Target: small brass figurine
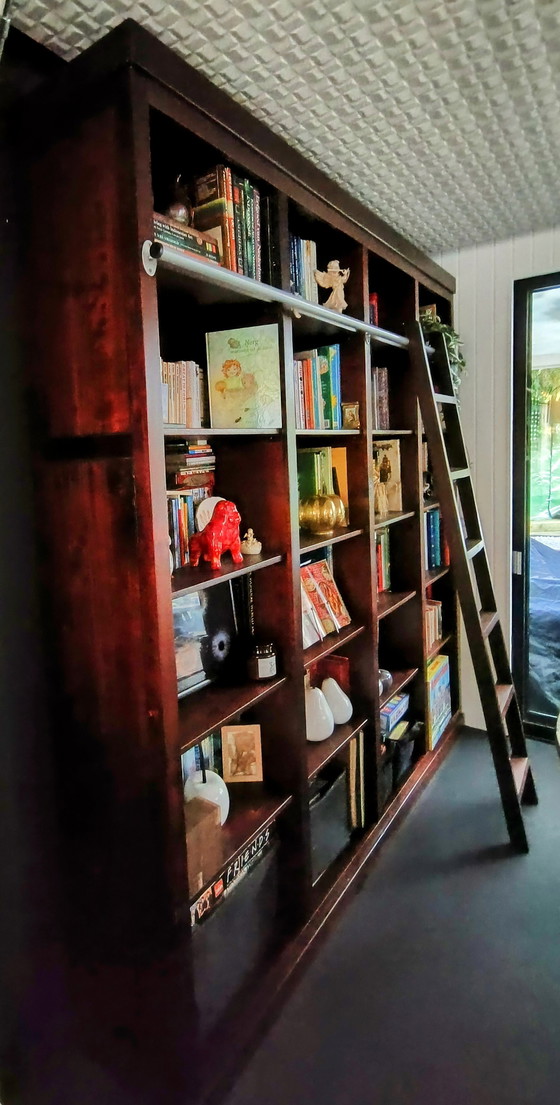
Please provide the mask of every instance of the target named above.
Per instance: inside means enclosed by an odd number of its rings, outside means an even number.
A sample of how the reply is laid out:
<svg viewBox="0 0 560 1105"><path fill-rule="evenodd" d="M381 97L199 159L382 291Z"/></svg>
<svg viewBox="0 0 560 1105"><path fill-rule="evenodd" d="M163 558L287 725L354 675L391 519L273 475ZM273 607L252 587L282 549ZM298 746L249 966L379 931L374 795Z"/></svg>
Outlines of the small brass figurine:
<svg viewBox="0 0 560 1105"><path fill-rule="evenodd" d="M327 273L319 270L314 271L315 280L320 287L332 289L329 297L323 305L336 311L342 312L347 306L344 296L343 288L349 278L350 272L349 268L341 269L338 259L328 262Z"/></svg>

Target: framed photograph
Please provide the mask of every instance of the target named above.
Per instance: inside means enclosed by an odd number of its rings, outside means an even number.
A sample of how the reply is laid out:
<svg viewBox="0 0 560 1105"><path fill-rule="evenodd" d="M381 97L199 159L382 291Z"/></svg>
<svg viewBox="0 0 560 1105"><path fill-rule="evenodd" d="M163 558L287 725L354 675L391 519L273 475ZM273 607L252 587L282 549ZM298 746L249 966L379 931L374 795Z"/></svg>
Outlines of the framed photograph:
<svg viewBox="0 0 560 1105"><path fill-rule="evenodd" d="M261 730L258 724L224 726L221 730L223 776L225 783L248 782L262 782L263 778L261 738Z"/></svg>
<svg viewBox="0 0 560 1105"><path fill-rule="evenodd" d="M342 404L343 428L348 429L360 429L359 406L359 402L346 402Z"/></svg>
<svg viewBox="0 0 560 1105"><path fill-rule="evenodd" d="M208 387L212 428L281 428L282 422L278 326L274 324L262 325L207 333L206 338L208 370Z"/></svg>

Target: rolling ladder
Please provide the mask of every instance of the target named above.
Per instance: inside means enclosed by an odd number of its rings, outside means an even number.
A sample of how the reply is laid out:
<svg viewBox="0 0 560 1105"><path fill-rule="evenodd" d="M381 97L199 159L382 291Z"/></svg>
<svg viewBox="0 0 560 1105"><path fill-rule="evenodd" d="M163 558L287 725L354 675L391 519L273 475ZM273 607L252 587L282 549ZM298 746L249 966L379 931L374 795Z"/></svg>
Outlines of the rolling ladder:
<svg viewBox="0 0 560 1105"><path fill-rule="evenodd" d="M528 843L521 808L521 804L536 804L538 800L527 752L521 716L496 603L452 380L446 346L442 334L429 334L433 351L429 357L420 324L415 321L408 330L410 365L429 451L434 484L450 554L450 562L470 649L503 808L511 843L520 852L528 852Z"/></svg>

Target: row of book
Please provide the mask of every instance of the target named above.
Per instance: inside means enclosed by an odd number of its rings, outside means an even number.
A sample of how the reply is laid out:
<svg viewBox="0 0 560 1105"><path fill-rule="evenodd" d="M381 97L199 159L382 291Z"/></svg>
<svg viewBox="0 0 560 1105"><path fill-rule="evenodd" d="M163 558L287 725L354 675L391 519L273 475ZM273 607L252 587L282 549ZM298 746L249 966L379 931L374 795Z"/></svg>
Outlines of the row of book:
<svg viewBox="0 0 560 1105"><path fill-rule="evenodd" d="M388 369L384 366L372 366L372 410L373 428L383 430L390 428L389 391Z"/></svg>
<svg viewBox="0 0 560 1105"><path fill-rule="evenodd" d="M291 234L290 239L290 288L293 293L301 296L312 303L318 303L318 286L313 273L317 268L317 250L316 243L311 240L307 240Z"/></svg>
<svg viewBox="0 0 560 1105"><path fill-rule="evenodd" d="M229 166L218 164L205 174L194 181L193 189L195 204L193 218L194 226L214 238L218 245L221 264L233 271L260 281L262 270L261 224L260 191L249 179L239 176Z"/></svg>
<svg viewBox="0 0 560 1105"><path fill-rule="evenodd" d="M439 600L427 599L425 610L425 630L426 646L428 650L434 645L436 641L440 640L443 634L442 623L442 602Z"/></svg>
<svg viewBox="0 0 560 1105"><path fill-rule="evenodd" d="M328 634L339 631L350 623L351 619L326 559L321 559L300 567L302 614L303 648L307 648L323 639Z"/></svg>
<svg viewBox="0 0 560 1105"><path fill-rule="evenodd" d="M377 593L391 590L390 547L390 538L388 529L384 528L376 532L376 564L377 586Z"/></svg>
<svg viewBox="0 0 560 1105"><path fill-rule="evenodd" d="M432 659L428 664L426 669L427 709L426 726L428 751L432 751L443 733L452 715L450 688L450 680L449 657L440 654Z"/></svg>
<svg viewBox="0 0 560 1105"><path fill-rule="evenodd" d="M189 538L196 532L195 521L196 509L200 502L209 496L209 489L205 486L184 490L167 490L168 521L171 557L174 572L189 564Z"/></svg>
<svg viewBox="0 0 560 1105"><path fill-rule="evenodd" d="M202 500L211 496L214 490L216 457L207 439L199 438L181 442L168 443L166 450L166 473L168 520L172 568L174 572L189 563L188 539L195 531L195 517L197 507Z"/></svg>
<svg viewBox="0 0 560 1105"><path fill-rule="evenodd" d="M187 779L203 768L215 771L218 775L222 775L222 738L219 730L211 733L198 744L181 755L181 766L183 785L186 783Z"/></svg>
<svg viewBox="0 0 560 1105"><path fill-rule="evenodd" d="M296 354L293 364L296 405L296 429L341 429L342 425L340 362L340 345L331 345Z"/></svg>
<svg viewBox="0 0 560 1105"><path fill-rule="evenodd" d="M208 422L208 394L206 374L199 364L192 360L184 360L173 362L160 360L162 388L162 405L164 422L194 428L200 428Z"/></svg>
<svg viewBox="0 0 560 1105"><path fill-rule="evenodd" d="M424 521L424 539L425 561L424 566L425 570L431 571L449 564L449 550L443 534L439 507L425 510L423 515Z"/></svg>

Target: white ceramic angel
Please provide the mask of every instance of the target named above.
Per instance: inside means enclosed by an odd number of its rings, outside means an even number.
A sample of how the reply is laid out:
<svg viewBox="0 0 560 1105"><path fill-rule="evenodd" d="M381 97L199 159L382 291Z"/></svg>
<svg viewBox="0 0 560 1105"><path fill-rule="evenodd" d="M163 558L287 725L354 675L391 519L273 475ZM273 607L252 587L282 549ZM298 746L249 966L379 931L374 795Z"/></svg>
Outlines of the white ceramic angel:
<svg viewBox="0 0 560 1105"><path fill-rule="evenodd" d="M332 309L341 312L348 306L344 297L343 288L349 278L350 272L349 268L341 269L338 259L328 262L326 272L319 270L314 270L314 277L319 286L331 289L331 293L324 306Z"/></svg>

